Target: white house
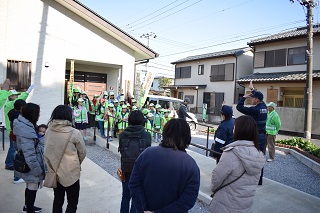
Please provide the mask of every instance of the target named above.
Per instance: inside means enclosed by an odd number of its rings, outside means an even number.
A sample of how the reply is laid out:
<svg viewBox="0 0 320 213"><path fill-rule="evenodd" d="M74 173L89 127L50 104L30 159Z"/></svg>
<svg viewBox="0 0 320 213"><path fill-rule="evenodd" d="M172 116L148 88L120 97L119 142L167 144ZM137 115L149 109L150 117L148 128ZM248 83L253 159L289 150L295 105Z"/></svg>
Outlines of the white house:
<svg viewBox="0 0 320 213"><path fill-rule="evenodd" d="M71 60L75 60L75 86L87 91L91 95L105 90L117 92L122 91L126 94L133 91L136 64L157 57L158 54L129 35L113 24L79 2L74 0L0 0L0 80L9 77L12 82L12 87L20 91L26 90L31 84L35 85L34 89L27 101L40 104L41 108L40 122L47 122L54 107L60 104L64 104L67 94Z"/></svg>
<svg viewBox="0 0 320 213"><path fill-rule="evenodd" d="M275 102L279 106L277 110L282 120L282 126L281 130L296 133L303 133L304 123L304 114L306 82L306 57L307 35L306 27L302 27L293 30L272 35L256 39L249 42L248 45L254 49L254 65L253 74L241 77L238 81L238 83L245 86L247 92L249 92L249 82L252 81L255 87L264 94L266 102ZM313 110L313 115L312 134L316 135L320 135L320 72L320 30L319 26L314 26L313 71L313 102L312 106Z"/></svg>
<svg viewBox="0 0 320 213"><path fill-rule="evenodd" d="M191 101L190 105L191 111L201 113L202 109L203 103L207 103L207 113L211 115L220 115L219 111L223 102L226 104L231 105L237 102L238 98L244 94L244 88L235 83L241 77L252 73L253 59L253 53L251 47L242 48L193 56L191 56L171 63L175 65L175 80L174 85L169 87L172 92L172 96L181 99L188 97Z"/></svg>

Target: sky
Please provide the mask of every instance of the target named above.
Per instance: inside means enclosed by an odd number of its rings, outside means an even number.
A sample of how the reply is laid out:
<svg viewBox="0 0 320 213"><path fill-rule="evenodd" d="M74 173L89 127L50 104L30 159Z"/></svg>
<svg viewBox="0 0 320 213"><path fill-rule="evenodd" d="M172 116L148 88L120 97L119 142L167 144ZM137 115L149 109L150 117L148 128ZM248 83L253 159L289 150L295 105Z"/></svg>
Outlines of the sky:
<svg viewBox="0 0 320 213"><path fill-rule="evenodd" d="M150 61L148 65L157 71L157 75L174 76L174 67L171 63L185 57L239 48L248 46L246 43L254 39L289 30L306 25L306 11L296 0L294 4L287 0L231 0L227 1L215 0L112 0L78 0L82 3L109 21L146 45L148 44L148 39L142 36L148 33L157 37L150 36L149 43L149 47L158 53L159 57ZM315 6L314 11L314 23L318 22L319 18L319 6Z"/></svg>

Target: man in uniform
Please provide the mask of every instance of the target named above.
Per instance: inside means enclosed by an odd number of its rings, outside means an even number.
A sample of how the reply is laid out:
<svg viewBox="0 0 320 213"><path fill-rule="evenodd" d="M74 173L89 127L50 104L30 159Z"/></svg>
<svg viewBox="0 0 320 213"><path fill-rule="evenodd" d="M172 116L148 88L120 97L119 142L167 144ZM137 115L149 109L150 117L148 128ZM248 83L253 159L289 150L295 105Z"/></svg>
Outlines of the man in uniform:
<svg viewBox="0 0 320 213"><path fill-rule="evenodd" d="M258 142L259 148L265 155L266 149L266 123L268 110L266 105L263 101L263 94L259 91L257 91L253 90L251 94L246 95L241 98L240 99L236 107L238 111L246 115L248 115L252 117L256 122L258 129ZM244 105L245 99L251 97L252 97L252 104L255 106L249 107L245 107ZM262 185L263 169L262 169L260 179L259 181L259 185Z"/></svg>
<svg viewBox="0 0 320 213"><path fill-rule="evenodd" d="M187 117L191 119L192 121L193 119L189 114L188 116L187 110L187 106L190 102L190 99L189 98L185 98L184 101L184 103L180 105L180 107L178 111L178 118L181 118L186 120Z"/></svg>

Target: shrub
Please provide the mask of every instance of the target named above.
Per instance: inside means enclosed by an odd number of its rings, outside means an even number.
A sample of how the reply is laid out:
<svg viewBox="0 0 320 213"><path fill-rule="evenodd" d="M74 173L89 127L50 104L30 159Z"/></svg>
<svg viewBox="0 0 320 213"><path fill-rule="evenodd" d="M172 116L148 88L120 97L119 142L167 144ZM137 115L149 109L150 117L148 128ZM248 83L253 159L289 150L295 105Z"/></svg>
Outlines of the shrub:
<svg viewBox="0 0 320 213"><path fill-rule="evenodd" d="M210 128L209 131L210 133L214 133L215 131L215 129L214 128Z"/></svg>
<svg viewBox="0 0 320 213"><path fill-rule="evenodd" d="M308 141L301 138L296 138L294 137L290 139L277 140L276 143L288 145L296 147L301 149L307 152L316 157L320 158L320 148L319 148L313 143Z"/></svg>

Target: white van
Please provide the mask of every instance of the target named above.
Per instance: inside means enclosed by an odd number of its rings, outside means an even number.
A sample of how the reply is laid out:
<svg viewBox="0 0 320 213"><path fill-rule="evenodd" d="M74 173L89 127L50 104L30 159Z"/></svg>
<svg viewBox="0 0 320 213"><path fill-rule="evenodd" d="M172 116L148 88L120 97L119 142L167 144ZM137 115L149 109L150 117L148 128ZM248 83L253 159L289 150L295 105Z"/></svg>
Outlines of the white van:
<svg viewBox="0 0 320 213"><path fill-rule="evenodd" d="M183 105L183 100L175 98L165 96L153 95L148 95L144 107L145 108L147 107L147 103L148 103L160 104L162 108L169 109L171 110L171 112L169 116L172 117L178 118L177 112L176 112L179 108L182 103ZM194 122L197 123L196 115L190 112L187 112L190 117L192 117ZM187 118L187 121L192 121L191 119Z"/></svg>

